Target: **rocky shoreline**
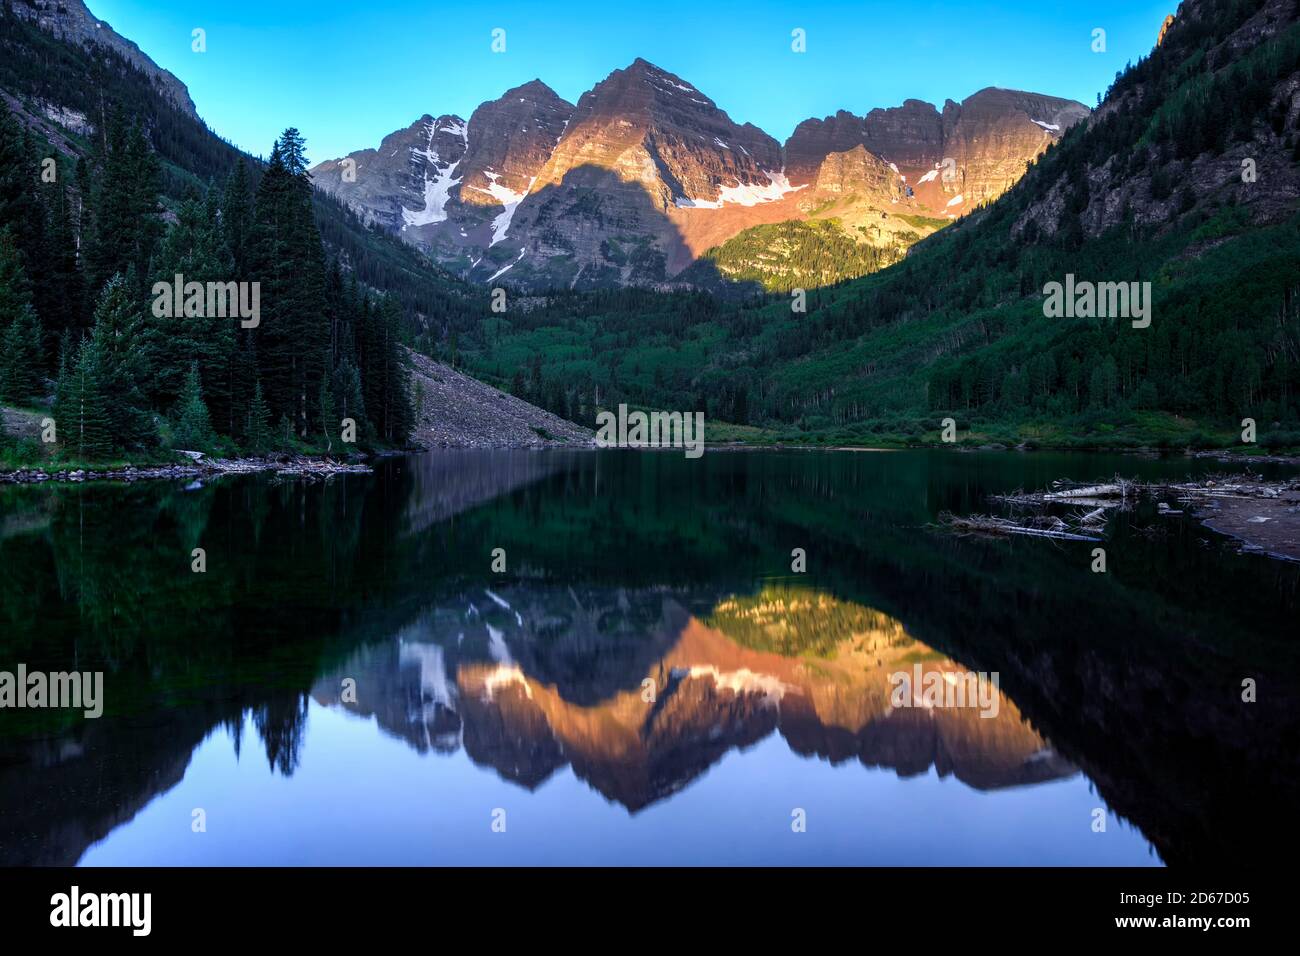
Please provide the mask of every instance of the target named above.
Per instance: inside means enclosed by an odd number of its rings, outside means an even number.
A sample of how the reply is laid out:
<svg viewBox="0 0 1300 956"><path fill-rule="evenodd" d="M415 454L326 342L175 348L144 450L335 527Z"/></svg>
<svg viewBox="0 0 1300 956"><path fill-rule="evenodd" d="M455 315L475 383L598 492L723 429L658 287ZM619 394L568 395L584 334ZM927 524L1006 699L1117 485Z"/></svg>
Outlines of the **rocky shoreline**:
<svg viewBox="0 0 1300 956"><path fill-rule="evenodd" d="M1259 554L1272 558L1300 562L1300 487L1285 487L1274 495L1271 487L1262 493L1232 494L1192 503L1192 515L1211 530L1238 541L1243 553Z"/></svg>
<svg viewBox="0 0 1300 956"><path fill-rule="evenodd" d="M91 481L112 481L129 483L147 480L174 480L211 478L232 474L247 474L269 472L284 476L310 479L324 479L338 474L369 473L374 469L364 463L286 454L252 458L214 459L194 453L187 453L193 458L190 462L171 465L136 466L132 465L111 469L64 469L52 471L40 468L20 469L0 474L0 484L41 484L51 482L81 483Z"/></svg>

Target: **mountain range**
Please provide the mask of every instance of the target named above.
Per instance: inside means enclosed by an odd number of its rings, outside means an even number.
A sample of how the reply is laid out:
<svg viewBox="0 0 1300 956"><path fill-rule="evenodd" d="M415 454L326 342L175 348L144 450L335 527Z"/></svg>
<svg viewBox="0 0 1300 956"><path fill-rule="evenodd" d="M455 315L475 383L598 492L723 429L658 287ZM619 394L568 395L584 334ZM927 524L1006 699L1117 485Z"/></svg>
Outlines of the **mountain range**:
<svg viewBox="0 0 1300 956"><path fill-rule="evenodd" d="M752 124L737 124L705 94L681 78L641 59L615 71L571 104L537 79L479 106L469 118L426 115L384 138L379 146L315 165L312 179L367 220L401 237L462 278L526 288L596 288L630 284L663 287L700 285L711 270L686 269L706 257L724 277L737 266L729 257L710 254L748 231L784 222L821 222L839 239L876 250L873 267L898 260L912 243L1007 190L1045 149L1090 112L1083 104L1040 94L988 88L939 108L911 98L901 106L802 121L784 145ZM765 270L775 286L791 268L789 248L765 241ZM839 279L856 274L851 256Z"/></svg>
<svg viewBox="0 0 1300 956"><path fill-rule="evenodd" d="M458 320L458 349L471 371L555 410L557 388L579 419L597 404L704 410L715 438L855 444L939 442L939 421L954 419L960 441L978 444L1185 448L1240 444L1244 418L1258 423L1261 446L1287 449L1300 440L1300 131L1300 21L1296 0L1184 0L1149 55L1119 73L1096 110L1067 128L1006 192L911 247L902 261L850 281L809 282L805 313L786 295L734 302L697 294L659 294L633 289L587 295L558 291L498 326ZM736 235L712 254L719 265L737 261L743 278L761 278L756 263L774 255L754 231L788 242L804 257L805 276L854 251L817 222L786 222ZM1124 282L1150 292L1150 324L1046 314L1044 289L1071 276L1089 283ZM803 183L825 146L805 158L787 143L784 176ZM860 124L847 120L838 147L879 123L870 115ZM721 422L758 426L763 430L727 433ZM968 167L962 190L976 178Z"/></svg>
<svg viewBox="0 0 1300 956"><path fill-rule="evenodd" d="M937 441L936 421L951 415L968 442L1199 447L1237 443L1243 418L1256 420L1264 447L1293 447L1300 439L1300 100L1300 29L1296 0L1183 0L1174 18L1152 24L1153 51L1120 73L1097 107L989 88L941 110L912 99L896 108L803 121L785 144L731 119L691 84L640 59L569 104L537 80L481 106L467 119L427 115L374 148L314 167L316 220L327 254L364 289L400 298L406 343L565 418L590 425L596 408L629 405L705 411L713 437L724 423L750 427L742 439L861 443ZM161 164L166 211L247 161L254 189L263 169L197 120L183 85L75 1L13 0L0 20L0 96L37 141L84 160L114 109L144 127ZM1151 284L1150 327L1045 316L1041 290L1068 277ZM792 311L788 295L733 300L699 293L751 286L808 289L806 313ZM503 315L490 310L488 289L502 283L551 292Z"/></svg>

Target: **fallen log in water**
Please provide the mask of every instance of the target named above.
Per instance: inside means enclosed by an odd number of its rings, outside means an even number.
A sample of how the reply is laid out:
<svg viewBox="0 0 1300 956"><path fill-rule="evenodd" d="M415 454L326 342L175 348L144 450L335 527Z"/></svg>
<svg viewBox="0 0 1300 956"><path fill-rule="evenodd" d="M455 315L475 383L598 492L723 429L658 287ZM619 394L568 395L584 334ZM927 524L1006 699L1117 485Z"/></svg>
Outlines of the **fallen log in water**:
<svg viewBox="0 0 1300 956"><path fill-rule="evenodd" d="M1058 491L1044 492L1043 497L1049 500L1084 498L1093 498L1098 499L1116 497L1127 497L1129 484L1105 484L1103 485L1094 485Z"/></svg>
<svg viewBox="0 0 1300 956"><path fill-rule="evenodd" d="M1019 521L987 515L976 515L958 516L945 511L938 516L940 526L956 532L966 534L1019 535L1081 541L1103 541L1100 537L1069 530L1069 526L1059 519L1032 518Z"/></svg>
<svg viewBox="0 0 1300 956"><path fill-rule="evenodd" d="M1050 489L1030 492L1020 490L1011 494L989 496L994 500L1020 505L1041 505L1056 502L1095 508L1112 508L1125 503L1137 495L1141 486L1135 481L1117 476L1111 481L1105 483L1083 484L1061 479L1052 482Z"/></svg>
<svg viewBox="0 0 1300 956"><path fill-rule="evenodd" d="M1064 480L1053 482L1051 489L1032 492L1019 491L1009 495L993 495L990 499L1021 506L1044 506L1052 504L1067 504L1095 508L1127 508L1144 496L1150 498L1166 496L1188 503L1211 499L1274 499L1300 488L1300 482L1293 480L1267 481L1251 476L1222 476L1195 481L1173 482L1145 482L1117 477L1112 482L1088 485L1074 484Z"/></svg>

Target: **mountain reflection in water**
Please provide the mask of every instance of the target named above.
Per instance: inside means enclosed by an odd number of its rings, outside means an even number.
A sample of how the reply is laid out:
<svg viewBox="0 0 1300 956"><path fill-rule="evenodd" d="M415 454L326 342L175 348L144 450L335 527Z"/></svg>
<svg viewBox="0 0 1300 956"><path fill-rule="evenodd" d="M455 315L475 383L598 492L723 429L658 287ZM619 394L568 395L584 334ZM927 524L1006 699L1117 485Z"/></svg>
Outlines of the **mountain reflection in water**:
<svg viewBox="0 0 1300 956"><path fill-rule="evenodd" d="M464 750L476 764L492 767L505 779L533 790L566 764L604 796L635 811L681 790L732 749L744 748L777 731L797 754L890 769L906 778L934 769L980 791L1036 783L1075 773L1000 693L995 716L982 717L978 706L892 708L890 675L900 671L957 672L960 666L910 637L897 620L804 588L774 587L749 598L724 597L709 622L691 616L668 590L606 592L521 588L467 595L457 608L430 610L389 645L364 648L312 689L316 702L368 716L421 752ZM654 654L649 661L628 654L602 675L599 622L615 616L648 623L645 639L634 646ZM816 644L817 654L791 656L772 649ZM344 680L355 680L355 703L343 701Z"/></svg>
<svg viewBox="0 0 1300 956"><path fill-rule="evenodd" d="M1089 544L952 538L927 528L939 512L987 511L989 495L1069 477L1185 475L1202 464L1089 455L722 453L690 463L679 456L626 453L447 452L385 461L375 473L312 483L246 476L195 487L166 484L0 487L0 669L103 670L106 715L88 721L58 710L0 711L0 864L203 863L1252 863L1297 847L1300 668L1292 627L1300 606L1300 568L1234 552L1194 522L1139 510L1111 521L1107 574L1091 573ZM998 674L997 707L894 706L890 676ZM486 825L495 809L510 810L508 837ZM807 574L790 573L791 549L807 550ZM190 573L190 550L206 549L208 572ZM206 809L208 832L191 831L191 812ZM791 831L794 809L807 809L807 832ZM1242 702L1243 678L1257 682L1258 701ZM496 548L508 555L508 572L491 570Z"/></svg>

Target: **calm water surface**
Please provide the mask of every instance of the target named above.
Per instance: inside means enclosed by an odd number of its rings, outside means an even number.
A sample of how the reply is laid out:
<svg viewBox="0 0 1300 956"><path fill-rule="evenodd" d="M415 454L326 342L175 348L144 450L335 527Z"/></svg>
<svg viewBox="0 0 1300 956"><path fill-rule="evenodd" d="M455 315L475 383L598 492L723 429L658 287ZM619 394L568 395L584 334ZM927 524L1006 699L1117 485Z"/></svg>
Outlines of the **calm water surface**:
<svg viewBox="0 0 1300 956"><path fill-rule="evenodd" d="M1300 566L1243 554L1188 519L1155 515L1154 502L1110 522L1106 574L1091 572L1093 543L956 538L928 527L941 512L996 511L986 496L1067 477L1184 476L1221 465L1100 455L921 452L731 452L689 461L674 452L439 452L383 462L375 474L310 483L254 475L204 484L0 488L0 670L103 670L107 708L97 721L66 711L0 710L0 864L1105 864L1251 863L1296 849L1300 711L1296 640ZM993 713L973 707L893 707L890 674L997 674ZM195 547L206 550L206 573L189 570ZM791 573L794 548L806 551L807 573ZM1241 701L1243 679L1256 681L1258 701Z"/></svg>

